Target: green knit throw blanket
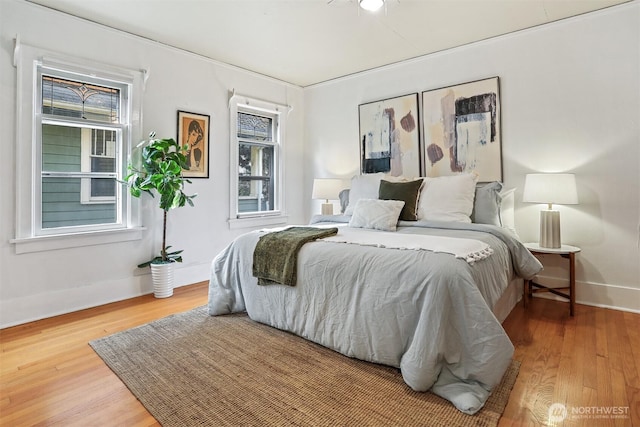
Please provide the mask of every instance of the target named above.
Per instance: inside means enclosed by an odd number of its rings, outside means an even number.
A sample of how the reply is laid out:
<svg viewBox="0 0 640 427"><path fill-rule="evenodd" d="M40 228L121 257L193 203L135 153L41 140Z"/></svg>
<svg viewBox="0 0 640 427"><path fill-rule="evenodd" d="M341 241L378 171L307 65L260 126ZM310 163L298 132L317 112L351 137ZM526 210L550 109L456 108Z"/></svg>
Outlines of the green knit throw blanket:
<svg viewBox="0 0 640 427"><path fill-rule="evenodd" d="M295 287L296 281L298 252L305 243L337 234L338 228L296 227L291 227L281 231L271 232L261 236L255 248L253 258L253 276L258 278L258 285L281 284Z"/></svg>

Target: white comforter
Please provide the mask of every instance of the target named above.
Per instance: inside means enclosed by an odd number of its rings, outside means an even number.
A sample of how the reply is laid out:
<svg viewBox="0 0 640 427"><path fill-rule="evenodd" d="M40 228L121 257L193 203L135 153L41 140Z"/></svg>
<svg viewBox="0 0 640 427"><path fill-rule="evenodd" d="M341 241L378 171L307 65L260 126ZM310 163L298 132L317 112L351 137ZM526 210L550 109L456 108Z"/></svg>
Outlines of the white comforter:
<svg viewBox="0 0 640 427"><path fill-rule="evenodd" d="M252 275L253 251L262 231L251 232L239 237L213 260L209 293L209 313L213 315L244 311L254 320L291 332L355 358L400 368L405 382L413 389L419 391L429 390L449 400L462 412L473 414L483 406L492 388L498 384L511 361L514 349L508 337L490 309L515 273L529 279L541 269L541 265L519 242L497 227L468 224L461 225L441 223L401 223L396 233L419 234L475 239L489 244L494 254L471 264L448 253L383 248L364 245L318 241L306 244L299 252L296 287L279 285L259 286Z"/></svg>

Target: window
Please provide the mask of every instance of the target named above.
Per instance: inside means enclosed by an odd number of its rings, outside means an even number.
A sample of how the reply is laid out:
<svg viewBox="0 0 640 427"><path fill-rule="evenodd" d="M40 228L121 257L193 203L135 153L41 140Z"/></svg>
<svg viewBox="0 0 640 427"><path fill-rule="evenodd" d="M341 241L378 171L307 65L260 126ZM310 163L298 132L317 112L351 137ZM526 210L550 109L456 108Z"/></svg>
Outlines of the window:
<svg viewBox="0 0 640 427"><path fill-rule="evenodd" d="M37 233L42 235L59 232L68 227L103 227L117 226L122 223L122 189L116 180L121 178L123 159L117 154L122 152L124 128L127 118L122 100L127 98L128 86L104 80L100 85L87 82L96 78L74 75L72 79L63 77L66 73L41 66L38 72L38 87L42 90L39 100L41 114L36 115L36 137L41 143L41 176L39 200L40 228Z"/></svg>
<svg viewBox="0 0 640 427"><path fill-rule="evenodd" d="M232 184L230 221L232 226L240 224L244 226L283 223L286 219L283 215L282 179L283 167L281 160L282 138L284 123L284 116L281 112L284 107L242 97L233 96L231 106L231 129L234 129L231 140L232 164Z"/></svg>
<svg viewBox="0 0 640 427"><path fill-rule="evenodd" d="M86 130L89 132L83 132L82 137L82 171L91 173L95 175L99 173L114 174L117 169L116 147L118 147L117 133L113 130L97 129ZM81 203L85 204L92 203L116 203L116 187L111 179L103 179L96 177L90 179L84 178L81 183L82 187L81 191L82 195Z"/></svg>
<svg viewBox="0 0 640 427"><path fill-rule="evenodd" d="M273 138L274 118L256 115L245 112L238 112L237 125L238 149L239 153L238 170L238 213L267 212L275 210L274 172L275 152L276 145Z"/></svg>
<svg viewBox="0 0 640 427"><path fill-rule="evenodd" d="M131 149L131 139L139 134L139 100L133 97L140 97L142 73L66 59L30 46L21 45L16 51L16 63L18 70L17 103L18 107L17 182L16 196L18 209L16 238L12 242L17 244L17 253L135 239L140 238L138 207L131 203L127 190L119 182L126 172L126 162ZM118 233L119 237L98 237L96 233Z"/></svg>

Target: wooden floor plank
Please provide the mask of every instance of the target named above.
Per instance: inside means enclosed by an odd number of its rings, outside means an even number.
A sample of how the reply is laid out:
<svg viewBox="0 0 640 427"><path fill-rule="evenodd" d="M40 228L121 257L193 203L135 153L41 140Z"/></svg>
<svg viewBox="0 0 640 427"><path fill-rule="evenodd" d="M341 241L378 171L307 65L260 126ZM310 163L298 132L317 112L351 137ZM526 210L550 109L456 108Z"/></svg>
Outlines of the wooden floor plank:
<svg viewBox="0 0 640 427"><path fill-rule="evenodd" d="M599 328L596 322L596 314L598 313L602 314L601 310L589 310L584 317L583 331L584 347L584 354L583 384L596 390L598 387L596 366L597 367L598 348L597 341L598 339L596 335L605 333Z"/></svg>
<svg viewBox="0 0 640 427"><path fill-rule="evenodd" d="M622 357L622 369L625 377L626 385L640 390L640 352L637 350L640 345L640 341L638 338L638 333L640 330L640 318L637 316L631 316L630 313L620 313L621 315L617 318L616 327L620 335L620 341L618 347ZM623 345L628 342L632 345Z"/></svg>
<svg viewBox="0 0 640 427"><path fill-rule="evenodd" d="M631 424L635 426L640 426L640 389L635 388L627 386L627 399L630 404L629 413L631 420Z"/></svg>
<svg viewBox="0 0 640 427"><path fill-rule="evenodd" d="M576 322L575 318L561 323L562 327L562 339L559 344L561 345L560 359L556 378L555 379L553 402L558 402L567 405L573 397L569 395L569 391L573 389L571 386L581 381L574 367L575 362L576 346L575 336L576 330L575 326Z"/></svg>
<svg viewBox="0 0 640 427"><path fill-rule="evenodd" d="M161 299L145 296L1 330L0 339L0 426L62 425L69 426L104 425L135 426L158 426L154 419L88 345L91 340L206 304L207 300L207 282L178 288L172 298ZM568 417L561 426L640 426L640 386L638 376L640 369L640 315L578 305L574 317L569 317L566 303L538 298L534 298L526 310L520 302L503 324L515 347L515 359L521 361L520 372L499 426L549 426L549 406L554 403L563 403L568 411ZM628 418L586 419L573 415L572 411L614 406L628 408Z"/></svg>

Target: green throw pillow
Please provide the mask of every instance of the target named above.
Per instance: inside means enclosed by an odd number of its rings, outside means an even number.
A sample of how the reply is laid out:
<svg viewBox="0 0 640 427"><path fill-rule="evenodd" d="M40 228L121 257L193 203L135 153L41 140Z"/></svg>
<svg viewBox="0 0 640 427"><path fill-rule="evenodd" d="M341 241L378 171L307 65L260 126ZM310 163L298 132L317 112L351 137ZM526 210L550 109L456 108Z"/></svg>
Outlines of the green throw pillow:
<svg viewBox="0 0 640 427"><path fill-rule="evenodd" d="M406 182L391 182L384 180L380 180L379 193L379 199L384 200L395 200L404 201L405 203L400 215L400 220L415 221L418 219L417 215L418 199L423 180L419 178L418 180Z"/></svg>

